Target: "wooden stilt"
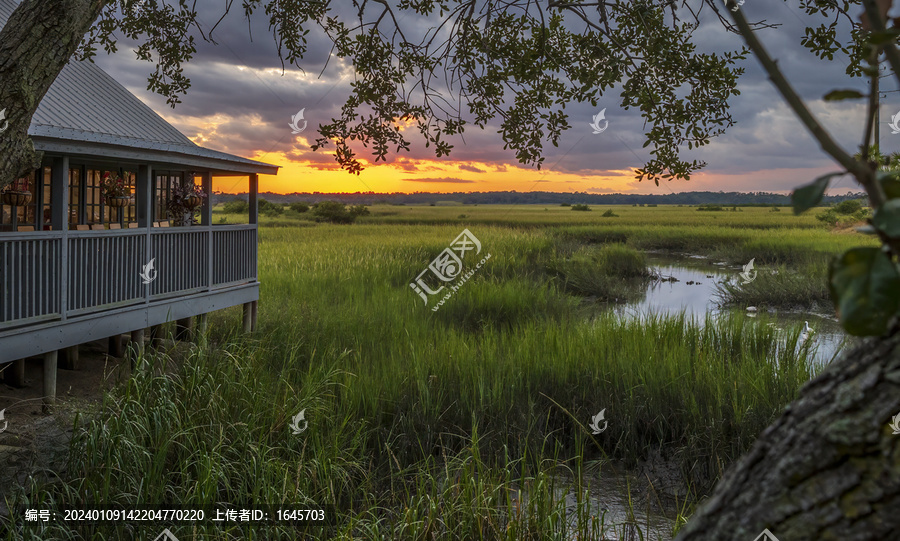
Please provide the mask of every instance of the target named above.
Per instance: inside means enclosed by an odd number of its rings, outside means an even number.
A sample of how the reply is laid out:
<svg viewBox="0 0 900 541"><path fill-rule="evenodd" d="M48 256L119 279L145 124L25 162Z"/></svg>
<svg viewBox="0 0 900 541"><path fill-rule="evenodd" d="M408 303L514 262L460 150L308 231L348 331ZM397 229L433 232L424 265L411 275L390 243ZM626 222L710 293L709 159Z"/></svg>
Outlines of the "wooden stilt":
<svg viewBox="0 0 900 541"><path fill-rule="evenodd" d="M257 328L258 303L259 301L251 301L251 330L255 332Z"/></svg>
<svg viewBox="0 0 900 541"><path fill-rule="evenodd" d="M252 302L248 302L243 304L243 330L247 333L252 332L253 329L252 324Z"/></svg>
<svg viewBox="0 0 900 541"><path fill-rule="evenodd" d="M192 339L192 327L193 321L191 317L176 320L176 328L175 339L182 341L188 341Z"/></svg>
<svg viewBox="0 0 900 541"><path fill-rule="evenodd" d="M205 339L207 335L208 329L208 314L206 313L198 315L197 334L198 339Z"/></svg>
<svg viewBox="0 0 900 541"><path fill-rule="evenodd" d="M153 325L150 329L150 346L156 348L159 344L159 342L162 338L162 325Z"/></svg>
<svg viewBox="0 0 900 541"><path fill-rule="evenodd" d="M120 358L123 356L121 335L116 335L109 337L108 344L108 354L113 357Z"/></svg>
<svg viewBox="0 0 900 541"><path fill-rule="evenodd" d="M59 350L59 352L61 359L61 368L68 370L77 370L79 359L79 346L75 345Z"/></svg>
<svg viewBox="0 0 900 541"><path fill-rule="evenodd" d="M132 372L135 368L136 360L143 350L144 348L144 337L145 329L131 330L130 337L131 348L130 351L130 357Z"/></svg>
<svg viewBox="0 0 900 541"><path fill-rule="evenodd" d="M19 359L12 362L12 366L8 368L4 371L6 382L15 387L25 387L25 359Z"/></svg>
<svg viewBox="0 0 900 541"><path fill-rule="evenodd" d="M57 381L57 370L58 352L55 350L44 354L43 365L43 405L42 409L44 413L50 413L55 402Z"/></svg>

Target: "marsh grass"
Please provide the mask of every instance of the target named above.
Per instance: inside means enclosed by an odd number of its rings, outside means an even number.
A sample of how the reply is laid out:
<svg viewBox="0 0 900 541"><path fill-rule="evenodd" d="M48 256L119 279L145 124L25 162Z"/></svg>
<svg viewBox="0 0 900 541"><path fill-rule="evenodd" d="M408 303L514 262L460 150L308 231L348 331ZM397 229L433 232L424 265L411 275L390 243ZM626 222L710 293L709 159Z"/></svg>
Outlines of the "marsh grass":
<svg viewBox="0 0 900 541"><path fill-rule="evenodd" d="M739 279L721 282L716 285L718 302L721 306L733 305L746 307L751 306L826 312L834 308L827 285L828 262L823 260L792 267L782 265L758 270L757 276L753 281L746 283Z"/></svg>
<svg viewBox="0 0 900 541"><path fill-rule="evenodd" d="M551 262L573 257L622 276L640 274L645 266L634 247L651 245L654 232L671 239L686 233L647 228L543 230L534 227L470 226L492 258L439 312L432 312L407 285L459 233L458 208L451 208L451 225L367 224L313 226L299 233L285 226L260 230L260 329L252 335L239 334L239 309L214 313L204 346L171 353L146 353L134 378L106 395L98 411L77 419L67 470L53 483L34 481L10 503L17 509L68 506L159 504L187 507L226 502L234 506L277 504L334 506L329 522L300 532L283 524L246 528L199 524L189 528L195 539L293 539L302 534L323 539L595 539L612 528L637 537L640 520L613 525L582 496L586 461L614 459L629 467L656 453L666 459L693 495L670 518L678 526L729 464L743 453L814 373L809 350L799 346L797 332L779 337L761 318L750 320L740 315L695 322L682 315L623 320L607 312L592 316L547 272ZM6 539L126 539L136 534L122 525L57 523L27 527L18 511L3 533ZM567 508L555 468L571 467L579 505ZM739 234L727 229L697 244L721 250ZM591 417L604 408L610 428L595 437L587 427ZM611 233L627 235L627 246L584 246ZM298 436L289 431L290 419L304 408L310 427ZM465 209L475 219L489 221L481 206ZM632 223L636 217L625 207L616 223ZM394 218L374 211L369 220ZM526 213L511 220L535 220Z"/></svg>
<svg viewBox="0 0 900 541"><path fill-rule="evenodd" d="M646 257L643 253L619 243L608 244L582 247L569 256L558 256L548 263L548 270L560 280L564 289L578 295L589 296L601 301L627 302L643 295L647 282L652 276Z"/></svg>

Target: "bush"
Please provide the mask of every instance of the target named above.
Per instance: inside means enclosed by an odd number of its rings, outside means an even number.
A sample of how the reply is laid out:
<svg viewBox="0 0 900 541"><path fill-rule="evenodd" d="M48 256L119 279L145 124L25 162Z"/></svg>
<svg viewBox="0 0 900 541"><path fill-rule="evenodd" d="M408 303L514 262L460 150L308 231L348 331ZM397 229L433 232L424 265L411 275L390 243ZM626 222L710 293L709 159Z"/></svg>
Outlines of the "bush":
<svg viewBox="0 0 900 541"><path fill-rule="evenodd" d="M697 209L699 211L724 211L724 209L721 205L709 204L700 204Z"/></svg>
<svg viewBox="0 0 900 541"><path fill-rule="evenodd" d="M613 212L612 209L609 209L602 214L602 217L618 217L618 215Z"/></svg>
<svg viewBox="0 0 900 541"><path fill-rule="evenodd" d="M249 208L249 204L245 201L240 199L236 199L231 201L226 202L223 207L223 212L228 213L239 214L248 212Z"/></svg>
<svg viewBox="0 0 900 541"><path fill-rule="evenodd" d="M834 206L833 210L839 214L846 215L852 215L860 211L864 207L861 201L857 199L853 199L851 200L846 200L839 203Z"/></svg>
<svg viewBox="0 0 900 541"><path fill-rule="evenodd" d="M770 210L770 212L779 212L782 210L777 206L773 206Z"/></svg>
<svg viewBox="0 0 900 541"><path fill-rule="evenodd" d="M560 206L563 207L569 207L572 206L568 203L561 203Z"/></svg>
<svg viewBox="0 0 900 541"><path fill-rule="evenodd" d="M259 198L258 203L258 212L263 215L272 216L279 215L283 213L284 209L283 205L275 203L270 202L262 198Z"/></svg>
<svg viewBox="0 0 900 541"><path fill-rule="evenodd" d="M334 223L347 224L351 223L355 220L356 216L347 211L346 207L343 203L336 201L323 201L317 203L312 206L312 214L316 217L316 221L320 222L324 221Z"/></svg>
<svg viewBox="0 0 900 541"><path fill-rule="evenodd" d="M362 216L367 216L371 214L367 206L363 204L359 204L350 207L348 211L350 215L355 217Z"/></svg>
<svg viewBox="0 0 900 541"><path fill-rule="evenodd" d="M290 210L299 213L306 213L309 209L309 205L304 202L294 202L289 205Z"/></svg>
<svg viewBox="0 0 900 541"><path fill-rule="evenodd" d="M589 211L591 210L589 206L584 204L577 204L571 206L571 210L576 211Z"/></svg>
<svg viewBox="0 0 900 541"><path fill-rule="evenodd" d="M848 226L866 219L869 213L868 209L860 208L855 212L851 214L844 214L838 211L836 207L832 207L816 215L816 219L833 227L839 226L843 227ZM845 210L853 207L848 205Z"/></svg>

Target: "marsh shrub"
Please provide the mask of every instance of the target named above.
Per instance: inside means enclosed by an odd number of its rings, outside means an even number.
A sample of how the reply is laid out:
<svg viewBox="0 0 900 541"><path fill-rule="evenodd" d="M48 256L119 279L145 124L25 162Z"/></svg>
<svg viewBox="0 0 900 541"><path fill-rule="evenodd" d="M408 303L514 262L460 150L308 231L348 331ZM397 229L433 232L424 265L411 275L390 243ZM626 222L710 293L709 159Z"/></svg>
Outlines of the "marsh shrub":
<svg viewBox="0 0 900 541"><path fill-rule="evenodd" d="M362 216L367 216L371 214L367 206L363 204L360 204L352 206L348 209L349 214L355 217Z"/></svg>
<svg viewBox="0 0 900 541"><path fill-rule="evenodd" d="M563 207L569 207L572 206L568 203L561 203L560 206Z"/></svg>
<svg viewBox="0 0 900 541"><path fill-rule="evenodd" d="M838 226L844 227L864 220L868 217L869 213L868 209L862 207L858 201L854 200L849 200L843 202L816 215L816 219L833 227ZM846 203L856 203L856 205L843 205Z"/></svg>
<svg viewBox="0 0 900 541"><path fill-rule="evenodd" d="M223 209L224 213L232 213L237 214L244 213L248 212L249 208L249 204L245 201L240 199L234 199L236 200L229 201L224 204Z"/></svg>
<svg viewBox="0 0 900 541"><path fill-rule="evenodd" d="M602 217L618 217L618 215L613 212L612 209L609 209L602 214Z"/></svg>
<svg viewBox="0 0 900 541"><path fill-rule="evenodd" d="M258 199L258 212L263 215L270 216L274 216L282 214L284 210L284 206L280 204L270 202L262 198Z"/></svg>
<svg viewBox="0 0 900 541"><path fill-rule="evenodd" d="M563 280L564 288L575 294L596 297L600 300L614 300L622 302L639 297L645 288L645 280L651 277L645 254L623 244L614 243L596 247L587 247L579 249L570 258L551 261L548 271Z"/></svg>
<svg viewBox="0 0 900 541"><path fill-rule="evenodd" d="M846 200L836 204L833 208L834 211L840 214L847 215L851 215L855 214L860 211L863 207L863 202L855 198L850 200Z"/></svg>
<svg viewBox="0 0 900 541"><path fill-rule="evenodd" d="M299 213L306 213L309 209L309 205L304 202L294 202L289 205L290 210Z"/></svg>
<svg viewBox="0 0 900 541"><path fill-rule="evenodd" d="M700 204L697 209L699 211L724 211L724 209L721 205L711 204Z"/></svg>
<svg viewBox="0 0 900 541"><path fill-rule="evenodd" d="M312 205L312 212L317 222L327 222L343 224L347 224L351 223L355 220L356 216L347 211L346 204L336 201L322 201Z"/></svg>
<svg viewBox="0 0 900 541"><path fill-rule="evenodd" d="M576 211L589 211L591 210L589 206L585 204L577 204L571 206L571 210Z"/></svg>

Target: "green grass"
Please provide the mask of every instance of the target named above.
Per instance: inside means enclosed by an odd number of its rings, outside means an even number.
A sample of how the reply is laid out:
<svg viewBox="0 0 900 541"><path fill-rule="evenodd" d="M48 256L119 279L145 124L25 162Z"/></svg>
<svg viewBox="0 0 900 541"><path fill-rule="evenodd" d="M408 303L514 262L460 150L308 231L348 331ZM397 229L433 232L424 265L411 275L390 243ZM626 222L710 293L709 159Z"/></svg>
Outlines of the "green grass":
<svg viewBox="0 0 900 541"><path fill-rule="evenodd" d="M681 525L696 502L814 374L808 351L798 346L798 328L782 344L761 313L754 321L739 315L698 324L681 317L654 317L638 321L588 309L570 287L574 273L594 284L598 276L637 279L647 270L640 249L664 246L705 253L781 263L791 269L867 239L855 234L836 234L784 212L703 213L691 208L621 208L615 221L563 208L517 209L470 206L464 210L472 219L458 220L459 207L376 207L353 226L317 225L295 231L286 215L272 219L260 232L260 329L253 335L239 334L239 309L213 313L207 345L175 356L149 355L135 379L108 394L99 410L78 420L67 469L58 483L35 483L12 503L17 509L68 506L164 504L183 508L221 502L250 507L260 504L331 505L327 526L306 525L305 534L321 539L541 539L600 538L601 531L628 530L635 524L611 524L583 498L584 485L573 487L580 501L574 527L562 520L561 470L578 480L596 478L613 463L631 467L650 455L661 454L692 492L669 517ZM435 313L407 285L464 227L469 227L492 258ZM123 539L129 534L113 525L54 523L30 526L15 512L6 539ZM194 539L296 539L296 531L284 525L249 528L196 525ZM587 426L592 416L605 407L610 428L594 437ZM288 423L303 408L310 427L300 435L292 435Z"/></svg>

